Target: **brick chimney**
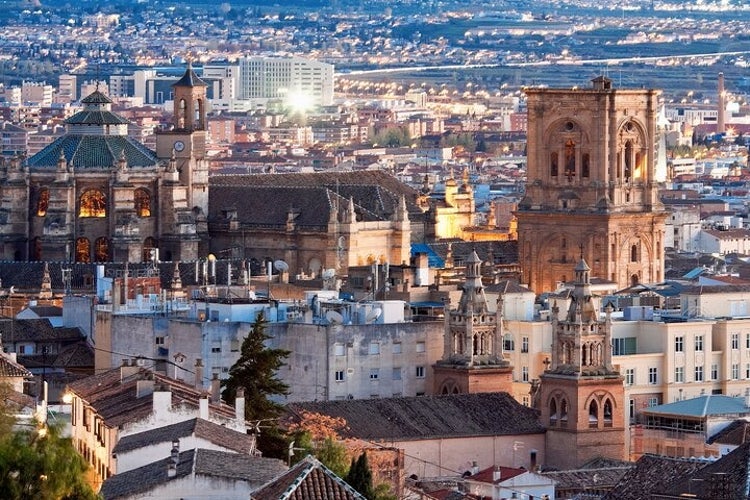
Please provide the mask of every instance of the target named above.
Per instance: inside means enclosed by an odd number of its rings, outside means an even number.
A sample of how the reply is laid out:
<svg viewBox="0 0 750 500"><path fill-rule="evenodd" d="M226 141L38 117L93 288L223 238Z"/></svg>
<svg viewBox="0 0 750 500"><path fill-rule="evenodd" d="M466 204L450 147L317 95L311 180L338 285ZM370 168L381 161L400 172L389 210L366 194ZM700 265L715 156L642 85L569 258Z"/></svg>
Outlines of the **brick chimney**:
<svg viewBox="0 0 750 500"><path fill-rule="evenodd" d="M194 371L195 380L194 385L196 389L200 391L203 390L203 364L201 358L197 358L195 362Z"/></svg>
<svg viewBox="0 0 750 500"><path fill-rule="evenodd" d="M220 382L218 374L213 374L211 381L211 402L216 403L220 402L221 399Z"/></svg>

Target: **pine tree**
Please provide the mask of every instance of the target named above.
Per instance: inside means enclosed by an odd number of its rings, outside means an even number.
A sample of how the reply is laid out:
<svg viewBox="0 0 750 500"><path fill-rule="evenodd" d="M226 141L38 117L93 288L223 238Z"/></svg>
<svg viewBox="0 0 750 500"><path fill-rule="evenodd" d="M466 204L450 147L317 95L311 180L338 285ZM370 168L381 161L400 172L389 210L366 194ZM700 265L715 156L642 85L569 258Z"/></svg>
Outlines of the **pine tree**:
<svg viewBox="0 0 750 500"><path fill-rule="evenodd" d="M277 378L276 373L278 369L285 365L285 360L291 352L287 350L266 348L265 342L271 338L265 331L268 323L261 312L258 316L250 332L243 342L239 359L230 369L228 378L222 382L223 388L223 399L230 403L234 402L238 389L243 387L245 400L245 416L247 420L258 421L277 418L283 412L283 406L269 399L273 396L281 396L289 394L289 386Z"/></svg>
<svg viewBox="0 0 750 500"><path fill-rule="evenodd" d="M374 496L372 480L372 473L369 466L366 453L362 452L356 461L352 460L349 471L345 479L346 482L361 494L368 499L372 499Z"/></svg>

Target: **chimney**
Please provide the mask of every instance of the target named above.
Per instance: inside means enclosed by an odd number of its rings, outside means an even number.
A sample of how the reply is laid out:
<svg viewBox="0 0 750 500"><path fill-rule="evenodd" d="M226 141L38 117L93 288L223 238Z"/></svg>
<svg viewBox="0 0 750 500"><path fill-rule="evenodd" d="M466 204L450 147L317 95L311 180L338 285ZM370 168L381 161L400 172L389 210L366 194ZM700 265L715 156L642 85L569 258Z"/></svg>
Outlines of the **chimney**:
<svg viewBox="0 0 750 500"><path fill-rule="evenodd" d="M537 453L538 453L536 449L531 449L530 452L530 470L534 472L538 471L537 470Z"/></svg>
<svg viewBox="0 0 750 500"><path fill-rule="evenodd" d="M171 455L168 464L168 477L171 478L176 476L177 470L177 466L179 463L179 453L180 455L179 446L179 439L175 439L172 443Z"/></svg>
<svg viewBox="0 0 750 500"><path fill-rule="evenodd" d="M195 383L194 385L197 390L202 391L203 389L203 366L201 358L196 358L194 369Z"/></svg>
<svg viewBox="0 0 750 500"><path fill-rule="evenodd" d="M717 122L717 127L716 131L719 135L725 133L725 119L726 99L726 95L724 83L724 75L721 71L718 76L718 99Z"/></svg>
<svg viewBox="0 0 750 500"><path fill-rule="evenodd" d="M205 420L209 420L209 400L206 394L200 398L199 403L199 418Z"/></svg>
<svg viewBox="0 0 750 500"><path fill-rule="evenodd" d="M479 470L478 462L473 460L471 470L471 474L474 475L478 474Z"/></svg>
<svg viewBox="0 0 750 500"><path fill-rule="evenodd" d="M246 432L245 421L245 405L244 388L238 388L236 392L235 403L235 417L238 427L244 431L242 432Z"/></svg>
<svg viewBox="0 0 750 500"><path fill-rule="evenodd" d="M211 402L216 403L220 402L221 398L220 386L220 382L218 374L213 374L211 381Z"/></svg>
<svg viewBox="0 0 750 500"><path fill-rule="evenodd" d="M121 371L121 382L127 378L131 377L135 375L139 372L139 368L135 360L131 360L127 358L122 360Z"/></svg>
<svg viewBox="0 0 750 500"><path fill-rule="evenodd" d="M154 382L152 378L151 379L139 380L136 383L136 397L139 398L152 394L154 391Z"/></svg>
<svg viewBox="0 0 750 500"><path fill-rule="evenodd" d="M155 388L152 397L152 408L153 414L157 417L166 413L170 410L172 402L172 394L169 388L162 386L163 387Z"/></svg>
<svg viewBox="0 0 750 500"><path fill-rule="evenodd" d="M493 482L497 482L501 480L502 476L501 470L500 466L495 466L495 468L493 472Z"/></svg>

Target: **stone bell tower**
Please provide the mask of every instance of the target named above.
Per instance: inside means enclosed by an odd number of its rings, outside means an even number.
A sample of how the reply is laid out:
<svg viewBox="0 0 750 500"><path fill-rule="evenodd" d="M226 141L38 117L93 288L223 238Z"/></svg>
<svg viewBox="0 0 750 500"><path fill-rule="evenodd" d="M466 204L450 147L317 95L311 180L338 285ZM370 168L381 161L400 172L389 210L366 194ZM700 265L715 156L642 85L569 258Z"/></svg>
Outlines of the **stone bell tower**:
<svg viewBox="0 0 750 500"><path fill-rule="evenodd" d="M435 394L479 393L484 392L512 392L512 368L503 355L502 307L498 303L498 309L494 314L489 311L481 276L481 261L474 250L466 262L466 276L460 301L456 310L450 310L450 303L445 304L445 321L444 348L443 358L433 365Z"/></svg>
<svg viewBox="0 0 750 500"><path fill-rule="evenodd" d="M528 177L525 196L519 204L517 212L520 262L524 281L537 293L555 290L560 282L569 281L571 268L579 248L583 245L583 254L596 276L615 282L622 288L641 282L657 282L664 278L663 246L666 214L658 197L658 184L655 171L658 101L659 92L654 90L614 89L609 78L597 77L590 89L526 89L528 108Z"/></svg>
<svg viewBox="0 0 750 500"><path fill-rule="evenodd" d="M577 468L590 459L602 457L625 460L624 388L622 376L613 368L611 349L611 309L607 309L605 321L599 320L599 299L590 293L590 268L582 258L575 268L574 290L567 313L561 320L557 304L552 309L552 322L553 332L551 365L541 376L539 401L542 423L547 426L546 441L547 465L561 469Z"/></svg>

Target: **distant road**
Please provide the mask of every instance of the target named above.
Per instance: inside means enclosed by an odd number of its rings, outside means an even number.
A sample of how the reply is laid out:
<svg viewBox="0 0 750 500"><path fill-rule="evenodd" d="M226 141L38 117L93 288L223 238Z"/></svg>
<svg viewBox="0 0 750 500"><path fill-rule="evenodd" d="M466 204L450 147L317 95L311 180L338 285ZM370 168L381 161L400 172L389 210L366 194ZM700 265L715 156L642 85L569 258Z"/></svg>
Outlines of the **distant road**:
<svg viewBox="0 0 750 500"><path fill-rule="evenodd" d="M659 56L636 56L620 58L586 59L506 63L455 65L438 65L375 69L371 70L355 70L337 73L337 76L346 76L409 73L437 70L449 70L495 68L517 68L562 65L566 66L589 65L615 65L623 63L634 63L653 62L672 59L687 59L707 57L728 56L750 54L750 51L730 51L728 52L720 52Z"/></svg>

